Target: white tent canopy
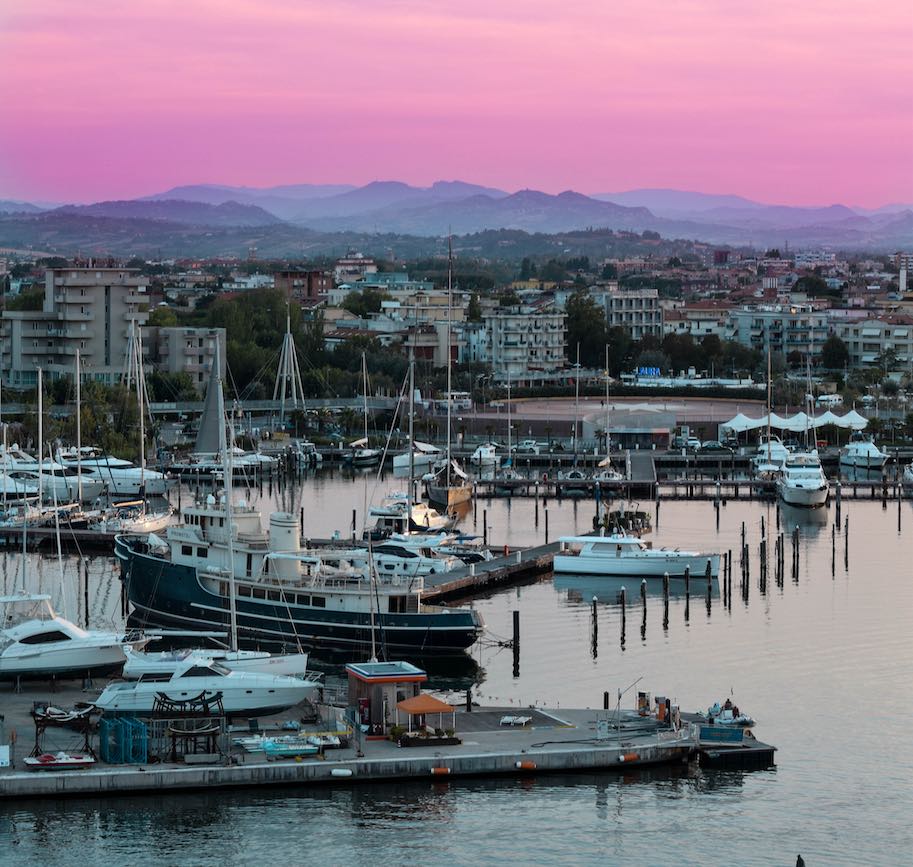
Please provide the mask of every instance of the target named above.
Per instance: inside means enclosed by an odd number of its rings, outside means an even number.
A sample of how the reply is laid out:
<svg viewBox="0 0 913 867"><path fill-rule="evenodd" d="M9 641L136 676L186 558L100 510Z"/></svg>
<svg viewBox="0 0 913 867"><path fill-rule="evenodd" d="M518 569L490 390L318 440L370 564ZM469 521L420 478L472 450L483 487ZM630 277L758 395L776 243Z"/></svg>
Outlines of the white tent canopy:
<svg viewBox="0 0 913 867"><path fill-rule="evenodd" d="M867 426L868 420L859 414L856 410L852 410L843 416L838 416L829 410L819 416L808 416L804 411L788 417L781 417L771 412L769 424L772 429L800 432L809 429L813 429L832 424L841 428L849 428L855 430L862 430ZM732 419L720 426L735 433L739 433L750 430L768 427L768 419L766 415L759 418L750 418L740 413Z"/></svg>

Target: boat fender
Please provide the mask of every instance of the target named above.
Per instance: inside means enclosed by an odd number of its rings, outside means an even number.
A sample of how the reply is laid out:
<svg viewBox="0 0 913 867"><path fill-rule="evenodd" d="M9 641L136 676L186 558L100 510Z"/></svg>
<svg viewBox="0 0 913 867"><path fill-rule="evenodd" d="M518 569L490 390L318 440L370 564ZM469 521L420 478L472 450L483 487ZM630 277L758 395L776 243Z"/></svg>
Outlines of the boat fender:
<svg viewBox="0 0 913 867"><path fill-rule="evenodd" d="M639 758L639 754L635 753L627 753L619 756L619 762L623 763L637 761Z"/></svg>
<svg viewBox="0 0 913 867"><path fill-rule="evenodd" d="M445 776L451 774L451 769L448 767L431 767L431 776Z"/></svg>
<svg viewBox="0 0 913 867"><path fill-rule="evenodd" d="M548 480L548 474L547 472L543 472L542 476L542 480L543 482L547 482Z"/></svg>
<svg viewBox="0 0 913 867"><path fill-rule="evenodd" d="M528 760L524 760L522 761L518 761L514 764L516 768L522 770L535 770L537 766L535 762Z"/></svg>
<svg viewBox="0 0 913 867"><path fill-rule="evenodd" d="M334 768L331 772L331 776L336 777L349 777L353 776L353 772L351 769L341 768Z"/></svg>

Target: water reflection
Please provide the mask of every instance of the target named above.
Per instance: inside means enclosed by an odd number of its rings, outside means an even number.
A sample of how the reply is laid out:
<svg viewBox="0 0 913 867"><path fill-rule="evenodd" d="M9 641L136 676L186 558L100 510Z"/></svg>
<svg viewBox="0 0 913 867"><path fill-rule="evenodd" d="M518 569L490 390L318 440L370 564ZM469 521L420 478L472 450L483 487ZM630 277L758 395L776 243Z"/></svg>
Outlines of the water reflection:
<svg viewBox="0 0 913 867"><path fill-rule="evenodd" d="M567 604L577 606L591 603L595 598L598 603L608 605L618 605L621 601L621 591L625 590L625 601L628 608L641 605L641 579L634 577L630 578L604 577L595 578L591 575L581 575L561 574L554 577L555 589L566 594L565 599ZM707 583L705 576L698 576L691 579L689 586L690 598L698 598L706 595ZM648 600L663 597L663 581L649 578L646 582L646 592ZM669 598L684 598L686 594L684 579L676 578L669 581ZM720 587L718 578L713 578L711 582L711 593L714 598L719 597Z"/></svg>

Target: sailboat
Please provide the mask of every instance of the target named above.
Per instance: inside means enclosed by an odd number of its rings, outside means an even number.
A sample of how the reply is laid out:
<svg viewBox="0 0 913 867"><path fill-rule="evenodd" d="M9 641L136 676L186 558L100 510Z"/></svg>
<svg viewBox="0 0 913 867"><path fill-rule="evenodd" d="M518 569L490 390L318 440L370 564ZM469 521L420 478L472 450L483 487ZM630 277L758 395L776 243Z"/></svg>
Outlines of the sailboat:
<svg viewBox="0 0 913 867"><path fill-rule="evenodd" d="M265 675L293 675L297 678L306 678L307 653L273 654L263 651L248 651L239 649L235 573L235 533L234 510L231 502L230 487L226 485L222 498L221 514L218 520L223 532L215 534L225 541L227 549L226 568L206 567L209 571L227 585L230 645L228 649L214 650L205 649L147 654L130 654L125 669L125 676L150 679L152 674L188 675L194 664L208 669L207 677L221 676L221 672L210 663L215 662L234 672ZM213 366L213 378L217 385L215 407L221 412L222 421L219 426L217 447L224 460L224 478L229 479L232 474L232 452L227 446L226 426L217 346ZM192 522L201 527L207 524L203 515L212 513L216 498L210 496L202 514L189 510ZM148 535L139 547L149 550L160 540ZM128 537L118 536L116 542L117 555L123 559L121 551ZM180 528L173 528L181 542L182 554L185 547ZM204 549L199 545L191 549L198 559ZM289 685L280 683L276 688L281 692L287 687L297 694ZM285 706L290 706L308 696L303 695ZM217 520L210 516L210 525L214 528ZM312 683L312 692L317 683Z"/></svg>
<svg viewBox="0 0 913 867"><path fill-rule="evenodd" d="M606 457L598 463L597 468L592 477L594 481L603 482L620 482L625 480L625 475L613 467L611 457L610 418L609 383L610 379L609 368L609 348L606 344L606 359L605 378L606 382L605 401L605 435Z"/></svg>
<svg viewBox="0 0 913 867"><path fill-rule="evenodd" d="M362 356L363 388L364 392L364 404L363 410L364 416L364 437L349 444L354 450L350 458L353 466L360 467L368 467L375 466L380 462L383 451L369 447L368 426L368 383L366 365L366 356L363 351Z"/></svg>
<svg viewBox="0 0 913 867"><path fill-rule="evenodd" d="M453 404L452 375L452 240L450 238L448 262L448 313L446 335L447 369L447 412L446 455L443 464L438 466L430 478L426 478L426 496L431 504L443 507L448 512L454 507L467 502L472 498L473 487L466 474L452 456L452 410Z"/></svg>
<svg viewBox="0 0 913 867"><path fill-rule="evenodd" d="M566 494L573 495L581 493L586 490L589 477L587 471L578 467L578 458L579 398L580 374L580 347L577 343L575 390L575 410L573 431L572 435L573 463L572 467L566 470L559 470L558 475L559 480L563 481L562 489Z"/></svg>

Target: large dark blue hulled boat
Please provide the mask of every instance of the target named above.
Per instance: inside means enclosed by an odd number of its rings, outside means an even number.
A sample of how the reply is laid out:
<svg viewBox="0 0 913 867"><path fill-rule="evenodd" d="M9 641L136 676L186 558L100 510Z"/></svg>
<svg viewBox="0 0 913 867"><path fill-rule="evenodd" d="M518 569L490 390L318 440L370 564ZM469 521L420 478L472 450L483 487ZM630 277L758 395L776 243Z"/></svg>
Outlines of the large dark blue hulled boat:
<svg viewBox="0 0 913 867"><path fill-rule="evenodd" d="M421 604L422 578L413 576L385 576L372 582L360 570L336 559L332 567L321 560L320 553L300 550L300 534L295 516L283 512L270 515L270 533L262 531L259 512L242 504L231 509L234 534L229 541L224 508L211 497L207 503L185 509L182 524L168 528L164 539L155 536L121 535L116 538L115 547L127 596L134 607L133 619L143 624L170 628L227 630L230 623L230 602L233 582L238 638L244 644L274 643L364 652L373 645L415 655L453 654L463 651L476 641L484 625L478 613L468 608L443 608Z"/></svg>

